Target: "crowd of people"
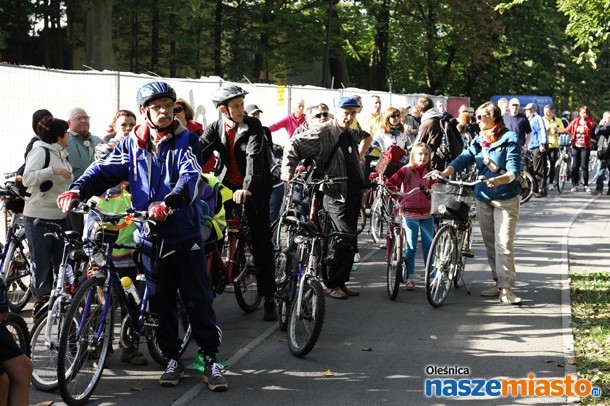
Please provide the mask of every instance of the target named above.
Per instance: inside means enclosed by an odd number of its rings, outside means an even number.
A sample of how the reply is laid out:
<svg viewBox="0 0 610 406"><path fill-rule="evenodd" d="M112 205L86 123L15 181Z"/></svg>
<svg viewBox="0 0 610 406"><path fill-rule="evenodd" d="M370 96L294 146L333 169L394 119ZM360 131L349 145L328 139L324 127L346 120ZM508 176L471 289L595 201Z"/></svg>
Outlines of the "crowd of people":
<svg viewBox="0 0 610 406"><path fill-rule="evenodd" d="M610 111L596 124L587 105L579 108L578 118L556 117L553 105L544 106L542 117L531 102L521 110L518 98L481 104L476 110L467 105L460 106L457 117L450 115L444 102L421 97L414 106L382 108L380 97L372 96L367 107L358 95L341 97L333 108L319 102L306 106L304 100L297 100L290 115L266 127L261 124L263 112L255 103L245 104L248 93L238 85L224 84L210 97L221 118L205 127L193 120L193 108L165 82L151 82L138 89L137 98L140 126L135 112L123 109L116 112L103 138L90 133L90 116L82 107L69 110L66 122L45 109L33 113L33 137L26 148L23 181L30 195L24 207L25 230L31 253L31 287L34 295L33 320L41 315L59 269L63 245L32 224L36 218L57 223L61 228L87 233L86 219L70 210L78 202L101 196L123 196L135 210L148 211L151 219L159 223L154 236L132 226L140 246L151 310L159 315L158 339L161 350L169 361L159 381L162 386L177 386L186 371L179 357L178 321L176 317L176 291L180 291L202 359L205 383L214 391L228 390L228 382L216 357L223 337L213 307L213 295L206 272L204 229L211 211L200 199L203 173L214 172L233 195L223 206L226 217L243 208L253 234L252 244L259 296L263 298L263 321L276 321L274 252L270 225L280 214L286 184L306 162L314 162L321 174L347 180L324 186L323 205L329 215L334 230L344 233L334 242L333 253L324 280L326 297L345 300L361 293L348 286L353 263L359 261L357 223L372 166L388 149L398 147L406 152L401 168L385 180L389 190L405 192L419 187L422 191L399 198L405 236L405 290L416 290L415 258L420 234L424 263L435 231L429 190L437 180L474 167L487 181L475 186L476 210L494 284L480 295L497 298L501 303L517 305L523 301L514 291L516 278L514 243L519 214L523 154L531 154L535 179L535 196L543 199L554 186L561 134L570 134L572 192L578 191L581 177L584 190L589 191L588 160L596 144L600 170L593 193L603 193L604 172L610 163L606 152L610 135ZM24 393L14 371L31 372L31 364L18 350L5 345L4 330L0 330L2 345L0 357L0 384L10 379L11 395L15 400ZM452 125L464 148L455 157L440 153L448 135L444 123ZM124 348L123 361L144 366L148 360L135 348ZM288 133L289 142L280 153L274 148L273 134L282 128ZM135 279L132 263L119 270ZM272 167L281 165L281 175L272 176ZM0 296L0 318L7 312Z"/></svg>

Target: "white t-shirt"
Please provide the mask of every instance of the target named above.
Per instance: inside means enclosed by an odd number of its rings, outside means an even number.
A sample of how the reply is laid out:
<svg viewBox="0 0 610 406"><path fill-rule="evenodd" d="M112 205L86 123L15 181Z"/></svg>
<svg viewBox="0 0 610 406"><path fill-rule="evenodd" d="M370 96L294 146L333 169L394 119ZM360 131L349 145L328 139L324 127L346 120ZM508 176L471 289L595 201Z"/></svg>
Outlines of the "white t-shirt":
<svg viewBox="0 0 610 406"><path fill-rule="evenodd" d="M373 142L377 142L382 147L382 151L386 151L391 145L396 145L406 150L406 147L410 145L408 137L405 133L402 133L397 136L394 136L389 133L386 133L382 130L378 130L374 137Z"/></svg>

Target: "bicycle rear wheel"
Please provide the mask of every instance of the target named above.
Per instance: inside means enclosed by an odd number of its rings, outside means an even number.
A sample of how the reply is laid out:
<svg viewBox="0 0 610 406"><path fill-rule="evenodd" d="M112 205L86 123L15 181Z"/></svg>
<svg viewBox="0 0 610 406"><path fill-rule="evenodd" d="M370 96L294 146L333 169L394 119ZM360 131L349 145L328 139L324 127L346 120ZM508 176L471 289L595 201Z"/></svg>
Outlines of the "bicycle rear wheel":
<svg viewBox="0 0 610 406"><path fill-rule="evenodd" d="M371 221L370 225L371 235L374 242L378 244L384 236L384 224L383 205L382 196L377 196L374 201L371 210Z"/></svg>
<svg viewBox="0 0 610 406"><path fill-rule="evenodd" d="M278 308L278 323L281 331L287 331L290 313L291 301L295 294L296 290L296 278L292 276L298 273L299 260L295 253L291 253L286 256L284 261L282 270L285 276L284 284L282 290L278 292L278 299L276 300Z"/></svg>
<svg viewBox="0 0 610 406"><path fill-rule="evenodd" d="M367 220L366 211L365 207L364 206L360 209L357 222L357 228L356 233L359 234L365 229Z"/></svg>
<svg viewBox="0 0 610 406"><path fill-rule="evenodd" d="M302 357L308 354L314 347L319 337L323 325L325 309L325 302L323 289L319 281L313 278L308 278L303 285L303 290L300 302L295 296L290 314L288 330L288 339L289 349L292 354L297 357Z"/></svg>
<svg viewBox="0 0 610 406"><path fill-rule="evenodd" d="M3 324L7 329L21 350L26 356L30 357L30 343L28 329L27 324L24 319L20 315L13 313L8 313L5 320Z"/></svg>
<svg viewBox="0 0 610 406"><path fill-rule="evenodd" d="M426 295L429 303L434 307L438 307L443 303L447 296L451 287L453 275L457 260L457 252L458 248L457 241L453 228L449 225L444 225L437 233L432 242L426 265L425 274L425 281Z"/></svg>
<svg viewBox="0 0 610 406"><path fill-rule="evenodd" d="M559 167L557 171L556 177L557 181L557 189L559 193L562 193L565 187L566 182L569 181L570 175L569 176L570 164L570 159L568 153L563 153L562 157L560 157L559 163Z"/></svg>
<svg viewBox="0 0 610 406"><path fill-rule="evenodd" d="M8 284L6 294L9 307L13 312L18 312L22 310L31 298L30 281L30 268L29 263L30 257L28 244L24 236L14 238L19 239L19 243L11 239L3 266L2 273Z"/></svg>
<svg viewBox="0 0 610 406"><path fill-rule="evenodd" d="M92 277L85 282L76 293L66 315L66 320L75 320L77 323L64 323L61 330L58 358L58 380L60 392L63 400L70 405L84 405L93 393L101 377L110 346L110 338L113 325L112 303L106 303L108 298L112 296L107 294L107 288L104 277Z"/></svg>
<svg viewBox="0 0 610 406"><path fill-rule="evenodd" d="M234 281L234 289L237 302L241 309L247 313L251 312L257 309L260 303L262 298L258 295L256 269L246 265L246 260L245 251L249 250L247 244L243 244L238 248L238 252L235 253L235 260L234 267L238 272L237 276Z"/></svg>
<svg viewBox="0 0 610 406"><path fill-rule="evenodd" d="M188 347L192 336L192 329L184 306L179 296L178 297L178 337L182 340L178 354L180 358L184 354ZM162 352L159 346L155 328L151 329L146 341L149 352L154 361L162 367L166 367L169 361L169 359ZM123 321L121 329L122 337L125 337L125 333L131 330L131 320L129 316L126 316ZM122 338L122 344L124 345L131 344Z"/></svg>
<svg viewBox="0 0 610 406"><path fill-rule="evenodd" d="M403 243L402 236L402 231L400 226L397 226L392 229L389 244L389 249L387 252L387 291L389 299L393 301L396 299L398 292L400 283L402 279L402 271L404 259Z"/></svg>

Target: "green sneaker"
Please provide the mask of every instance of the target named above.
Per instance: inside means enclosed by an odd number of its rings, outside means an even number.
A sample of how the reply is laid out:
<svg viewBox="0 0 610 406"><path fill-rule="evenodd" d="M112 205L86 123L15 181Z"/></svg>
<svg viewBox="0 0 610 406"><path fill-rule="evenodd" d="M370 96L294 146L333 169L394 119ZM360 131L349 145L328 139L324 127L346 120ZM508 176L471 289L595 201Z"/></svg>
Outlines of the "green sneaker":
<svg viewBox="0 0 610 406"><path fill-rule="evenodd" d="M205 362L203 353L197 352L195 359L195 361L185 367L189 370L194 370L202 372L206 371L205 370Z"/></svg>

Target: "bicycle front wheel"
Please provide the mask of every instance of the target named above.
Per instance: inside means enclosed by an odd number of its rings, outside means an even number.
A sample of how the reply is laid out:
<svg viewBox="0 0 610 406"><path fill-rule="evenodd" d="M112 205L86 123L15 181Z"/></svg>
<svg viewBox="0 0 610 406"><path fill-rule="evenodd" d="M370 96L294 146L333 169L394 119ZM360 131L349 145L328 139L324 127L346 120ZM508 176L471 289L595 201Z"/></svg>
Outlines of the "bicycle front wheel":
<svg viewBox="0 0 610 406"><path fill-rule="evenodd" d="M178 335L181 340L180 348L178 354L180 358L183 355L188 347L192 334L192 329L184 306L179 296L178 297ZM163 367L166 367L169 360L162 352L159 346L156 334L156 330L151 329L149 336L147 338L147 347L151 356L156 363ZM121 329L121 332L128 332L131 328L131 320L129 316L125 316Z"/></svg>
<svg viewBox="0 0 610 406"><path fill-rule="evenodd" d="M18 237L19 243L15 241L11 241L9 245L3 266L2 273L8 284L6 294L9 307L13 312L18 312L22 310L28 302L31 296L30 283L30 265L29 267L30 256L27 242L24 237Z"/></svg>
<svg viewBox="0 0 610 406"><path fill-rule="evenodd" d="M28 329L27 324L24 319L20 315L13 313L8 313L4 322L4 325L21 350L26 356L30 357L30 343Z"/></svg>
<svg viewBox="0 0 610 406"><path fill-rule="evenodd" d="M54 316L49 320L48 313L43 316L34 324L31 334L31 359L33 364L32 383L37 389L44 391L55 391L58 387L58 378L57 374L58 366L58 354L60 343L60 337L61 329L65 320L65 312L60 312L59 316ZM47 336L47 327L49 327L49 332Z"/></svg>
<svg viewBox="0 0 610 406"><path fill-rule="evenodd" d="M402 277L402 271L404 260L404 256L402 234L401 226L397 226L392 229L390 239L389 249L387 252L387 292L390 300L394 301L396 299Z"/></svg>
<svg viewBox="0 0 610 406"><path fill-rule="evenodd" d="M384 223L383 208L383 204L381 196L378 196L374 201L371 210L371 221L370 225L371 235L373 240L375 244L379 244L384 235Z"/></svg>
<svg viewBox="0 0 610 406"><path fill-rule="evenodd" d="M235 269L239 272L234 281L234 289L237 302L240 308L247 313L251 312L257 309L260 303L262 298L258 295L256 269L245 265L246 264L245 250L250 250L244 243L235 254Z"/></svg>
<svg viewBox="0 0 610 406"><path fill-rule="evenodd" d="M298 256L294 253L286 255L282 264L282 272L285 278L282 282L281 289L276 296L278 299L276 300L278 309L278 323L281 331L287 331L289 319L291 303L291 299L294 297L296 290L296 278L292 275L297 275L299 263Z"/></svg>
<svg viewBox="0 0 610 406"><path fill-rule="evenodd" d="M457 264L457 255L458 245L454 230L451 225L445 225L438 231L433 240L429 253L426 265L425 274L425 281L426 295L429 303L434 307L438 307L443 303L447 296L451 287L454 270Z"/></svg>
<svg viewBox="0 0 610 406"><path fill-rule="evenodd" d="M324 319L325 308L325 304L323 288L318 280L309 277L305 282L303 288L302 296L300 301L295 297L290 314L288 330L288 339L289 349L292 354L297 357L302 357L308 354L314 347L319 337Z"/></svg>
<svg viewBox="0 0 610 406"><path fill-rule="evenodd" d="M564 156L560 157L559 166L556 176L557 182L557 189L559 193L562 193L565 187L566 182L569 181L570 159L566 152L564 154L568 156Z"/></svg>
<svg viewBox="0 0 610 406"><path fill-rule="evenodd" d="M84 405L93 393L101 378L110 346L110 338L113 325L113 318L112 303L106 303L109 297L104 277L92 277L85 282L76 293L66 315L66 320L75 320L77 323L64 323L61 329L60 342L58 357L58 380L61 397L69 405Z"/></svg>
<svg viewBox="0 0 610 406"><path fill-rule="evenodd" d="M533 177L529 172L525 171L521 172L521 176L525 179L529 186L530 187L526 190L522 191L521 196L521 200L520 204L523 204L528 202L533 196L535 191L534 192L534 187L536 184Z"/></svg>

